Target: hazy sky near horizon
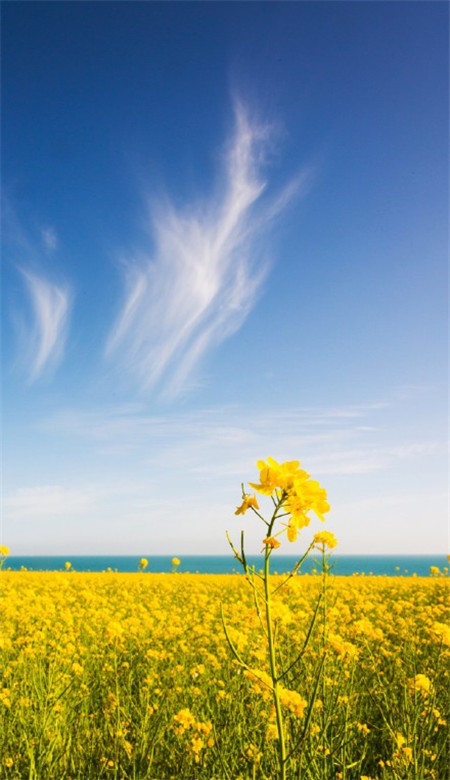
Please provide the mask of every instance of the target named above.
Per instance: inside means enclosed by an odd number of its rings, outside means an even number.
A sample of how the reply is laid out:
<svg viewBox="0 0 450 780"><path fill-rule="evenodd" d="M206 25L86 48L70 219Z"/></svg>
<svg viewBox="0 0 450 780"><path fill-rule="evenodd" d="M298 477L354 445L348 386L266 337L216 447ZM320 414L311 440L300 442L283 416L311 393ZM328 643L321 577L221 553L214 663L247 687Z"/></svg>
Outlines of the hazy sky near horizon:
<svg viewBox="0 0 450 780"><path fill-rule="evenodd" d="M448 4L441 2L45 2L2 2L3 316L3 542L16 554L226 554L225 529L237 538L242 527L248 528L249 550L259 552L264 529L250 515L235 517L242 482L255 481L257 458L296 459L328 490L332 510L325 525L339 537L339 553L442 553L447 543L446 425L448 193ZM284 554L301 550L321 524L314 519L295 545L283 542Z"/></svg>

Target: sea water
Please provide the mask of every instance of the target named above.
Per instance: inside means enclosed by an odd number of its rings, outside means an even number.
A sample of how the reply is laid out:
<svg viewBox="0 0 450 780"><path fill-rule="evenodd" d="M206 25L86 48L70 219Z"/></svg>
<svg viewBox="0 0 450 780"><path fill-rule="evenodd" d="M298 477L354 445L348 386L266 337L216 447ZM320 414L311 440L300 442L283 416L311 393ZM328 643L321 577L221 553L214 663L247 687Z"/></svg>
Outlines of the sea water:
<svg viewBox="0 0 450 780"><path fill-rule="evenodd" d="M72 569L79 572L101 572L109 569L120 572L137 572L141 558L145 557L149 561L145 572L166 573L173 571L172 556L153 555L149 552L136 555L119 556L111 555L81 556L76 555L56 556L9 556L4 563L4 569L19 570L24 566L27 570L40 571L64 570L66 561L71 563ZM449 564L445 555L340 555L331 555L332 573L345 576L357 574L384 576L429 576L431 566L436 566L442 570ZM180 564L176 569L182 573L221 574L229 574L243 572L238 561L231 556L205 555L180 555ZM273 554L271 561L271 571L281 573L290 571L297 561L295 556ZM321 571L320 556L310 555L301 568L301 573L311 573L314 569ZM264 559L262 555L249 556L247 562L258 570L262 568Z"/></svg>

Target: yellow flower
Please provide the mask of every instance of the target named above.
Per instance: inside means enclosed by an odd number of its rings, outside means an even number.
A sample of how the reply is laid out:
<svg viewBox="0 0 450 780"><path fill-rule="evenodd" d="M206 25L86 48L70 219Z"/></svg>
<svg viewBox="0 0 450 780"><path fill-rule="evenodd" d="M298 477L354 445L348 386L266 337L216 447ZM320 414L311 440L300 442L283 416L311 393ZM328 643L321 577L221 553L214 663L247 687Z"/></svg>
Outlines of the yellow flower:
<svg viewBox="0 0 450 780"><path fill-rule="evenodd" d="M173 558L172 559L172 565L175 566L179 566L181 562L179 558L175 557Z"/></svg>
<svg viewBox="0 0 450 780"><path fill-rule="evenodd" d="M275 538L271 536L270 536L263 539L263 544L273 549L277 549L281 546L279 541Z"/></svg>
<svg viewBox="0 0 450 780"><path fill-rule="evenodd" d="M253 669L248 669L244 671L244 676L251 680L255 686L254 688L255 692L262 692L264 697L266 693L270 697L273 689L273 685L271 677L263 670L258 669L252 670Z"/></svg>
<svg viewBox="0 0 450 780"><path fill-rule="evenodd" d="M358 654L358 649L352 644L344 639L340 636L336 634L330 634L328 638L329 644L341 659L346 658L350 659L355 658Z"/></svg>
<svg viewBox="0 0 450 780"><path fill-rule="evenodd" d="M430 679L426 675L422 674L416 674L414 678L410 680L410 685L413 691L417 691L426 697L431 691L432 685Z"/></svg>
<svg viewBox="0 0 450 780"><path fill-rule="evenodd" d="M270 740L274 740L278 739L278 730L276 724L270 723L268 724L266 735L266 739L270 741Z"/></svg>
<svg viewBox="0 0 450 780"><path fill-rule="evenodd" d="M287 530L286 531L287 537L290 542L295 542L297 538L298 534L298 530L297 528L291 520L286 526Z"/></svg>
<svg viewBox="0 0 450 780"><path fill-rule="evenodd" d="M67 561L65 563L65 567L66 571L69 571L71 567L71 562Z"/></svg>
<svg viewBox="0 0 450 780"><path fill-rule="evenodd" d="M433 637L440 641L444 644L450 646L450 628L448 625L438 622L434 622L431 628L431 633Z"/></svg>
<svg viewBox="0 0 450 780"><path fill-rule="evenodd" d="M195 717L192 714L188 708L183 708L185 709L180 710L177 714L173 716L173 719L177 725L174 728L176 733L179 735L181 734L196 723Z"/></svg>
<svg viewBox="0 0 450 780"><path fill-rule="evenodd" d="M430 566L430 575L433 576L439 576L441 573L439 567L434 566Z"/></svg>
<svg viewBox="0 0 450 780"><path fill-rule="evenodd" d="M251 743L247 745L246 744L245 749L246 755L249 760L254 762L259 763L262 757L262 753L258 750L257 746Z"/></svg>
<svg viewBox="0 0 450 780"><path fill-rule="evenodd" d="M7 546L3 545L0 545L0 556L1 556L5 557L9 555L10 551L10 550Z"/></svg>
<svg viewBox="0 0 450 780"><path fill-rule="evenodd" d="M141 558L139 562L139 568L142 572L148 565L148 560L145 558Z"/></svg>
<svg viewBox="0 0 450 780"><path fill-rule="evenodd" d="M292 488L288 492L287 498L284 504L286 511L292 515L292 520L297 527L301 528L309 524L310 519L306 514L312 510L322 522L324 519L323 515L329 511L330 507L327 501L327 495L325 489L320 487L319 483L314 480L298 477L294 482Z"/></svg>
<svg viewBox="0 0 450 780"><path fill-rule="evenodd" d="M330 549L336 547L338 543L336 538L331 532L327 531L323 531L315 534L313 541L316 545L322 544L330 548Z"/></svg>
<svg viewBox="0 0 450 780"><path fill-rule="evenodd" d="M256 491L266 495L271 495L277 487L284 491L288 490L292 486L295 474L299 473L300 462L296 461L288 461L281 464L269 456L266 462L259 460L256 465L260 472L260 482L257 484L249 483ZM307 472L301 471L301 474L308 478Z"/></svg>
<svg viewBox="0 0 450 780"><path fill-rule="evenodd" d="M255 495L252 496L245 494L241 506L236 508L235 515L244 514L250 507L254 507L256 509L260 509Z"/></svg>
<svg viewBox="0 0 450 780"><path fill-rule="evenodd" d="M302 717L307 704L306 700L301 697L299 693L279 686L279 695L281 703L295 715L298 717Z"/></svg>
<svg viewBox="0 0 450 780"><path fill-rule="evenodd" d="M113 620L107 624L105 631L106 637L110 640L114 640L119 638L124 634L124 629L122 625L117 621Z"/></svg>
<svg viewBox="0 0 450 780"><path fill-rule="evenodd" d="M324 521L324 514L330 510L325 489L321 487L317 481L311 479L309 474L301 468L299 461L287 461L281 464L269 457L266 461L258 460L257 464L260 474L260 483L249 483L257 492L267 495L275 494L278 499L279 506L283 506L287 514L291 515L287 533L289 541L295 541L297 535L293 528L301 529L310 523L309 511L313 511L320 520ZM244 503L236 509L236 514L243 514L251 504L248 496L244 496Z"/></svg>

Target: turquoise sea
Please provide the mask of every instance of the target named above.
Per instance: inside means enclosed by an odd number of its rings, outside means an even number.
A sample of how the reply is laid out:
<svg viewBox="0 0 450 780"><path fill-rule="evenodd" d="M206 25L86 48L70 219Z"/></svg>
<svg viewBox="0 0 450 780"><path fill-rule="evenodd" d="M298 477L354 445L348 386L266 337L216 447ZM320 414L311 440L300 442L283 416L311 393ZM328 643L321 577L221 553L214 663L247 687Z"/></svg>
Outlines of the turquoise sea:
<svg viewBox="0 0 450 780"><path fill-rule="evenodd" d="M140 555L116 556L112 555L82 556L71 555L63 556L9 556L4 567L19 571L23 567L36 571L63 570L66 561L70 561L73 569L80 572L101 572L109 568L121 572L135 572L142 557L147 558L149 563L146 572L172 572L172 556L162 556L144 553ZM448 565L446 555L336 555L331 558L334 574L348 576L356 573L377 575L428 576L431 566L438 566L441 570ZM213 574L228 574L242 571L233 556L204 556L179 555L181 562L178 571L183 572ZM293 556L274 555L272 559L272 570L280 573L289 571L298 559ZM319 558L311 557L302 564L301 573L309 573L315 568L320 570ZM258 570L263 567L263 556L248 556L249 563L255 565Z"/></svg>

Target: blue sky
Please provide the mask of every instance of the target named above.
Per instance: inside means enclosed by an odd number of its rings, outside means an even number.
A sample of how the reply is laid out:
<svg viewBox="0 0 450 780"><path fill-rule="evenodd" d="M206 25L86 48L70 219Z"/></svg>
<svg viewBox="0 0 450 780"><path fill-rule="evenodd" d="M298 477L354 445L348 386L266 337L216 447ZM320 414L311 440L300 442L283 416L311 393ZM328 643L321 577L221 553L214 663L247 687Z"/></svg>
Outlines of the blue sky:
<svg viewBox="0 0 450 780"><path fill-rule="evenodd" d="M448 137L448 5L440 2L172 2L4 2L2 10L3 88L3 542L16 554L150 554L227 553L225 530L247 529L249 549L259 551L262 530L250 516L235 518L241 482L254 481L258 458L296 459L327 488L332 509L326 526L338 536L340 553L442 553L447 541L446 440ZM295 547L305 544L320 525L314 520ZM287 541L281 551L295 552Z"/></svg>

